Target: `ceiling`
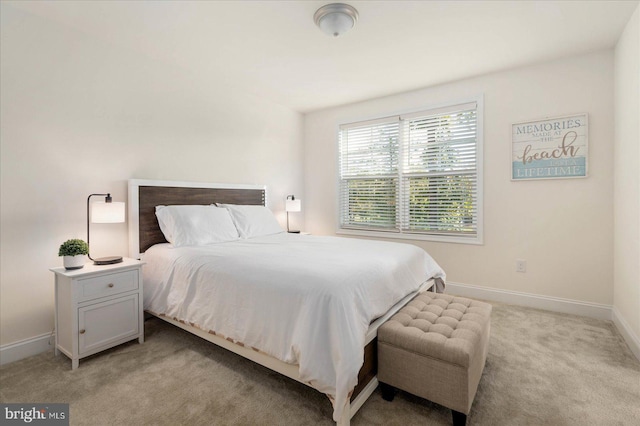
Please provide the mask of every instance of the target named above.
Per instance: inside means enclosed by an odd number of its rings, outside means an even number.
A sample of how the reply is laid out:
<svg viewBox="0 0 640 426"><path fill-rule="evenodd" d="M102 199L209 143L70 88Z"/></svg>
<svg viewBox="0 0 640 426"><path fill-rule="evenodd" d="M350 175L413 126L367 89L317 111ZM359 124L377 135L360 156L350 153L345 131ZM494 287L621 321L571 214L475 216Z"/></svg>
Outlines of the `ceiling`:
<svg viewBox="0 0 640 426"><path fill-rule="evenodd" d="M326 37L313 23L314 10L331 1L36 1L7 2L11 6L74 28L91 36L163 62L179 66L204 88L221 82L304 113L324 108L416 89L524 65L613 47L638 4L638 0L628 1L349 1L359 12L359 19L354 29L339 38Z"/></svg>

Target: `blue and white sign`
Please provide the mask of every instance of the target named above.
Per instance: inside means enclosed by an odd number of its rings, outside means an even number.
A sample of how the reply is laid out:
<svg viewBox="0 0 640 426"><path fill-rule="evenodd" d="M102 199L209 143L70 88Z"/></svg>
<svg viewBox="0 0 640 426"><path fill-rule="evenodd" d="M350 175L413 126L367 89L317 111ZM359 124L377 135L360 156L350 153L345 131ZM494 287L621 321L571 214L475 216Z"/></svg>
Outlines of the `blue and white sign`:
<svg viewBox="0 0 640 426"><path fill-rule="evenodd" d="M588 145L588 114L577 115L513 124L512 129L512 180L575 178L587 176Z"/></svg>

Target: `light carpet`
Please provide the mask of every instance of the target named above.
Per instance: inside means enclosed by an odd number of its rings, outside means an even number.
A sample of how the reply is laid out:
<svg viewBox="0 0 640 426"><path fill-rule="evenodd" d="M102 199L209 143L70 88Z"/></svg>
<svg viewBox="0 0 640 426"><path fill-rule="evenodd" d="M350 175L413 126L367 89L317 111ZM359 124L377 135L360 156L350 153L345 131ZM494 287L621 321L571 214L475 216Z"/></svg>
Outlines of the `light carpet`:
<svg viewBox="0 0 640 426"><path fill-rule="evenodd" d="M63 355L54 358L52 351L0 367L0 402L69 403L71 425L331 425L332 410L327 398L314 390L262 367L155 318L145 321L145 343L141 345L134 341L81 360L79 369L72 371L70 360ZM611 322L496 303L493 310L490 347L486 365L467 425L640 425L640 363L633 355ZM450 410L401 391L392 402L383 401L377 389L352 420L352 425L451 425Z"/></svg>

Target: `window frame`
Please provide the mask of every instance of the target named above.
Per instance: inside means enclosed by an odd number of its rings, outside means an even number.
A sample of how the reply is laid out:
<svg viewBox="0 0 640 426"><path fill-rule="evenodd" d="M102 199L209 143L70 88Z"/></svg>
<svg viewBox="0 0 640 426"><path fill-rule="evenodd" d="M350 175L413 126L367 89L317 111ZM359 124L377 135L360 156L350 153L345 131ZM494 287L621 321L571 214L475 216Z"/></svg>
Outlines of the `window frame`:
<svg viewBox="0 0 640 426"><path fill-rule="evenodd" d="M341 235L378 238L441 242L481 245L484 243L484 232L483 207L484 203L483 176L483 167L484 161L483 150L484 129L483 122L484 109L483 94L474 97L464 98L459 100L431 105L413 110L362 119L352 120L337 124L336 150L337 156L336 191L337 198L336 213L336 234ZM400 229L387 231L346 228L341 228L341 196L341 168L340 135L341 127L369 121L373 122L399 116L409 116L423 112L427 113L460 105L476 102L476 179L477 187L476 191L477 225L475 236L431 234L423 232L412 232ZM403 170L402 159L399 159L398 179L403 180ZM402 210L402 201L398 193L398 209ZM404 141L400 141L401 151L403 150ZM399 214L405 215L408 213L401 210Z"/></svg>

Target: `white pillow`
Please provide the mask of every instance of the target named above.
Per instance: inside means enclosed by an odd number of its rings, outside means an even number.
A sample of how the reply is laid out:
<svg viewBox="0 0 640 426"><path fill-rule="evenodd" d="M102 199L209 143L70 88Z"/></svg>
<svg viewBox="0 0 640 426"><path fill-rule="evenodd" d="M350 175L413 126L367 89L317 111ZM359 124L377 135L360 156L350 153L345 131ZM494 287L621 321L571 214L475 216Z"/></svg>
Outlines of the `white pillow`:
<svg viewBox="0 0 640 426"><path fill-rule="evenodd" d="M267 207L259 205L246 205L218 204L219 207L224 207L228 209L241 238L250 238L280 233L284 232L271 211Z"/></svg>
<svg viewBox="0 0 640 426"><path fill-rule="evenodd" d="M186 246L196 246L237 240L239 236L228 210L210 205L178 205L174 206L156 206L156 215L161 229L166 239L175 247Z"/></svg>

